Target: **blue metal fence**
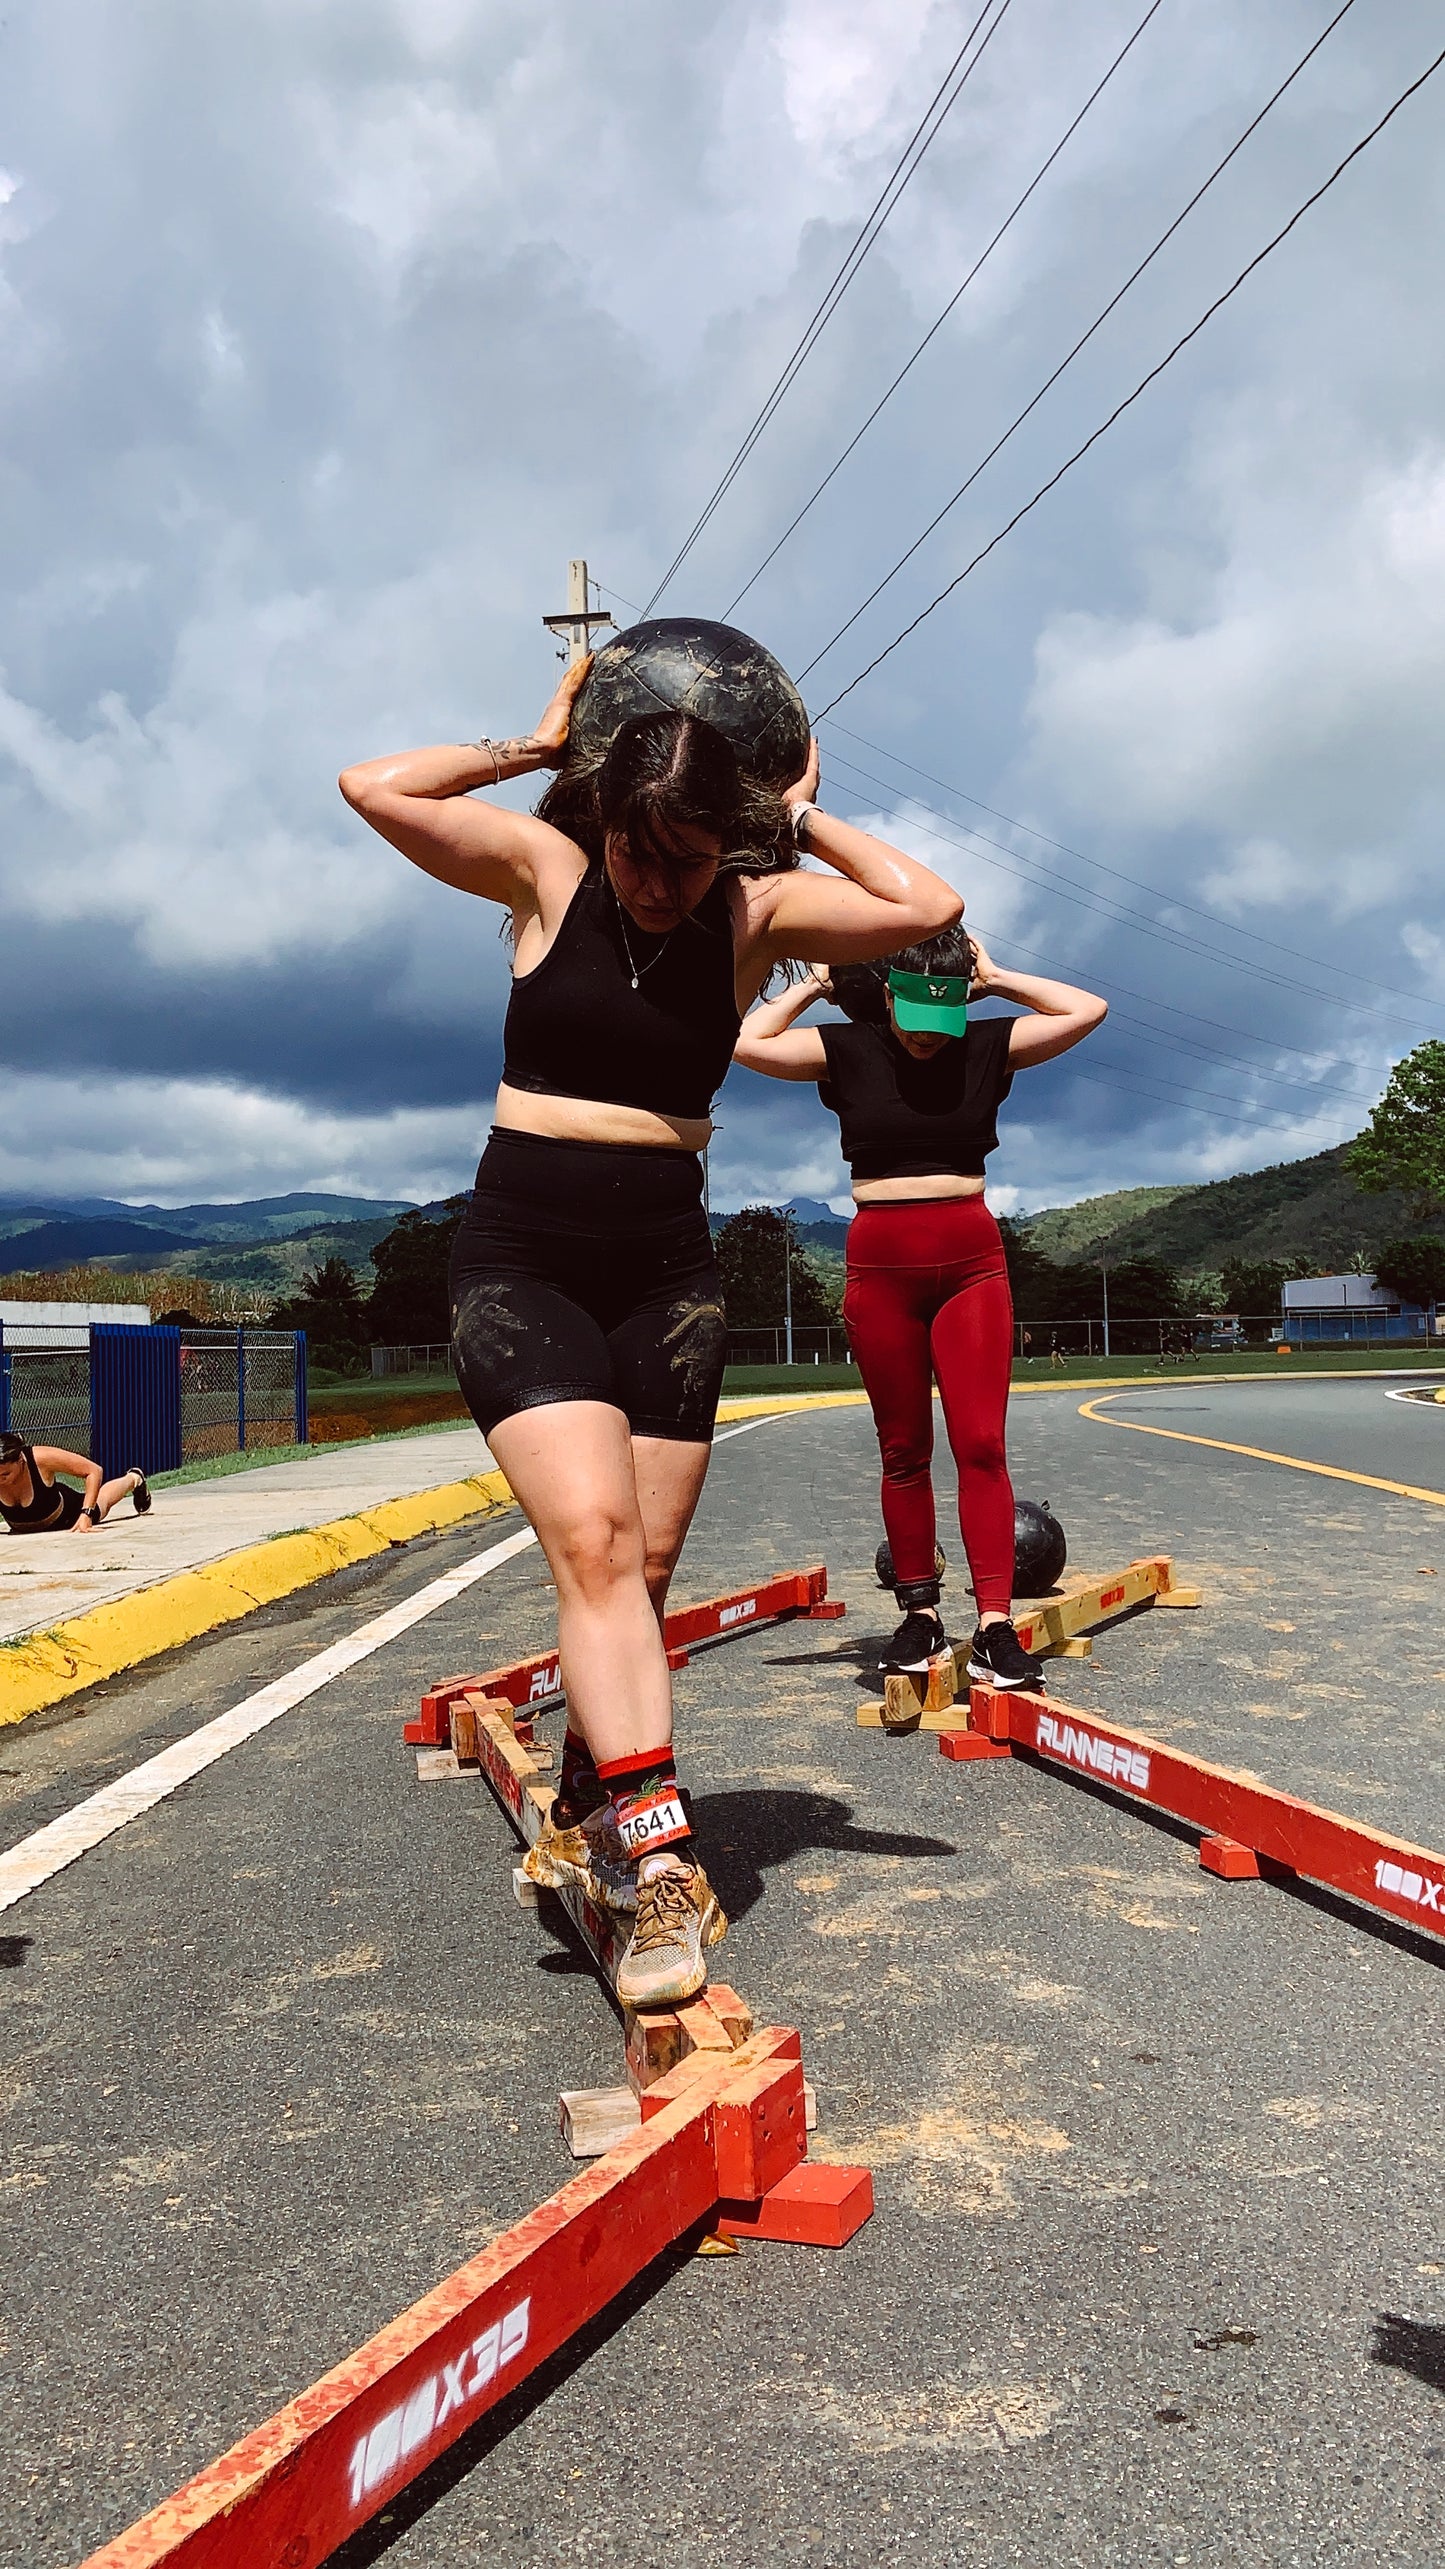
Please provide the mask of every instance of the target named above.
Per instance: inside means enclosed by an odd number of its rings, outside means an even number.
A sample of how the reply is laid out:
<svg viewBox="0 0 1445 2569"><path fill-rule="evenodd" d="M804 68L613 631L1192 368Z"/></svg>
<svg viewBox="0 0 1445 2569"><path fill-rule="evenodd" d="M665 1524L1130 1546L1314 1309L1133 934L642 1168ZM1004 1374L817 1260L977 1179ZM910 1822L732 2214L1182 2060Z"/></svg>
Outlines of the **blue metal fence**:
<svg viewBox="0 0 1445 2569"><path fill-rule="evenodd" d="M12 1428L31 1441L88 1451L110 1476L136 1465L150 1475L228 1453L308 1442L306 1341L303 1332L98 1324L59 1329L0 1324L0 1429Z"/></svg>
<svg viewBox="0 0 1445 2569"><path fill-rule="evenodd" d="M93 1324L90 1329L90 1454L109 1478L137 1466L148 1474L178 1469L182 1461L181 1376L181 1334L178 1327Z"/></svg>

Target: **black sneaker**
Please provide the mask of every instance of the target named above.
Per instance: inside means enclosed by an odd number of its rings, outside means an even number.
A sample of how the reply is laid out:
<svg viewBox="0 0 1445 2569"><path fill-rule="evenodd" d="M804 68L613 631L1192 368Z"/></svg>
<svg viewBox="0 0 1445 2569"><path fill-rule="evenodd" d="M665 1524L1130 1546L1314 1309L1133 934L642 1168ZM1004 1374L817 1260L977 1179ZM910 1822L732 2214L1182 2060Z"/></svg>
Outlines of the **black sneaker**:
<svg viewBox="0 0 1445 2569"><path fill-rule="evenodd" d="M1012 1622L1004 1619L976 1630L969 1648L968 1673L970 1679L990 1685L1001 1691L1043 1690L1043 1671L1041 1662L1023 1649Z"/></svg>
<svg viewBox="0 0 1445 2569"><path fill-rule="evenodd" d="M913 1610L908 1613L882 1655L879 1665L882 1674L925 1673L931 1661L943 1655L948 1647L941 1618L936 1612Z"/></svg>
<svg viewBox="0 0 1445 2569"><path fill-rule="evenodd" d="M152 1505L152 1495L145 1476L137 1467L129 1467L137 1474L137 1485L132 1494L132 1504L136 1514L143 1514L149 1511Z"/></svg>

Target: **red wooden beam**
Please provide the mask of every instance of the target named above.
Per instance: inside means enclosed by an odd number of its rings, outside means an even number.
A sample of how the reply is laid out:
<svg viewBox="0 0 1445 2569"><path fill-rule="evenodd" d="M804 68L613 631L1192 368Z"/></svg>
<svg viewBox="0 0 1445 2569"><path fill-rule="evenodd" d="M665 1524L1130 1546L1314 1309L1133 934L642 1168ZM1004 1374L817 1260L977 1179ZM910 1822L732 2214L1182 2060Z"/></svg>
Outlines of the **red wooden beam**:
<svg viewBox="0 0 1445 2569"><path fill-rule="evenodd" d="M314 2569L633 2281L659 2254L711 2215L720 2201L766 2190L801 2160L805 2143L800 2046L793 2029L772 2027L727 2056L696 2056L674 2100L659 2105L642 2127L136 2524L90 2556L86 2569Z"/></svg>
<svg viewBox="0 0 1445 2569"><path fill-rule="evenodd" d="M1445 1857L1161 1743L1157 1740L1044 1696L974 1687L970 1697L970 1728L939 1735L944 1757L975 1757L978 1737L1029 1750L1063 1772L1083 1776L1179 1818L1206 1833L1200 1861L1226 1878L1241 1878L1264 1861L1336 1890L1372 1909L1445 1939Z"/></svg>
<svg viewBox="0 0 1445 2569"><path fill-rule="evenodd" d="M847 1611L842 1601L827 1599L827 1568L822 1564L784 1574L697 1605L679 1609L665 1618L664 1638L671 1667L687 1666L689 1647L705 1640L730 1638L759 1624L797 1618L831 1620ZM409 1745L449 1746L451 1703L470 1691L504 1699L516 1707L536 1707L554 1700L563 1689L556 1650L481 1674L452 1676L437 1682L422 1695L417 1719L406 1722L404 1736Z"/></svg>

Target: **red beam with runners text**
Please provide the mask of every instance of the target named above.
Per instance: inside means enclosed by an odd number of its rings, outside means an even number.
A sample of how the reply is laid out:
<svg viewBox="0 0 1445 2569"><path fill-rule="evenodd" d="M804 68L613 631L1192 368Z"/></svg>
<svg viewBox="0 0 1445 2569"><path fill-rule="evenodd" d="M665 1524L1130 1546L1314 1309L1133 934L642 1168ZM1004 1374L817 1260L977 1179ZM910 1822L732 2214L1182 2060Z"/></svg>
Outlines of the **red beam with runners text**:
<svg viewBox="0 0 1445 2569"><path fill-rule="evenodd" d="M770 2028L725 2057L698 2055L676 2099L310 2388L89 2560L84 2569L314 2569L624 2290L657 2256L760 2177L765 2186L802 2158L805 2142L800 2040L792 2028Z"/></svg>
<svg viewBox="0 0 1445 2569"><path fill-rule="evenodd" d="M979 1735L1031 1751L1050 1764L1144 1802L1283 1869L1330 1888L1382 1914L1445 1939L1445 1857L1107 1721L1045 1696L974 1687L970 1696L970 1728L939 1735L943 1756L970 1758ZM1212 1872L1235 1872L1233 1863L1218 1849L1200 1858Z"/></svg>
<svg viewBox="0 0 1445 2569"><path fill-rule="evenodd" d="M663 1635L672 1667L686 1666L688 1648L703 1641L732 1636L759 1624L797 1617L832 1620L846 1612L842 1601L827 1600L827 1568L821 1564L773 1578L667 1615ZM405 1724L404 1738L409 1745L450 1746L450 1708L455 1699L472 1692L503 1698L515 1707L537 1707L556 1698L563 1689L556 1650L496 1670L442 1679L422 1695L418 1717Z"/></svg>

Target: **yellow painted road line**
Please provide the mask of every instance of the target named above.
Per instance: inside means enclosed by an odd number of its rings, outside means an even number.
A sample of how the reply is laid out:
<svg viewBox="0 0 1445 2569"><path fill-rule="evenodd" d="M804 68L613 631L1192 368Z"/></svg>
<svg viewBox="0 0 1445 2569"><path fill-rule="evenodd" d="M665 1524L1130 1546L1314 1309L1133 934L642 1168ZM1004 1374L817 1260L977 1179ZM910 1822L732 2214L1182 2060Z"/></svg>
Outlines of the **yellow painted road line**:
<svg viewBox="0 0 1445 2569"><path fill-rule="evenodd" d="M1103 1400L1081 1403L1078 1415L1099 1423L1225 1452L1320 1476L1349 1482L1438 1507L1445 1507L1445 1492L1424 1488L1280 1453L1179 1431L1164 1430L1143 1422L1104 1415ZM1103 1397L1113 1399L1121 1396L1114 1392Z"/></svg>
<svg viewBox="0 0 1445 2569"><path fill-rule="evenodd" d="M365 1559L375 1557L422 1534L443 1530L513 1503L505 1475L495 1471L398 1499L306 1531L285 1534L134 1591L52 1628L0 1646L0 1726L11 1725L165 1651L174 1649Z"/></svg>

